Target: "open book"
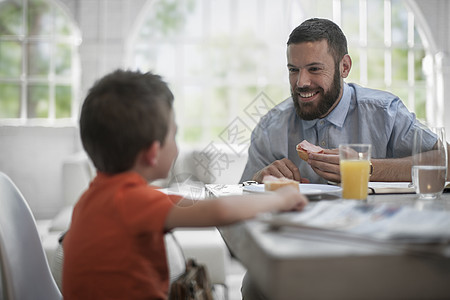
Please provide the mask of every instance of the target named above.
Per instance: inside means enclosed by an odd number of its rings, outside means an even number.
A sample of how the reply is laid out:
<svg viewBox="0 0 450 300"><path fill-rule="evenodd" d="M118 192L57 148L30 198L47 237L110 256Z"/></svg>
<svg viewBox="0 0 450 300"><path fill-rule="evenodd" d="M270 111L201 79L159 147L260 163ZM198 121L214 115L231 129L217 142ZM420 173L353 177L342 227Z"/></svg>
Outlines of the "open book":
<svg viewBox="0 0 450 300"><path fill-rule="evenodd" d="M368 194L412 194L416 193L414 188L410 182L369 182L368 185ZM333 182L329 181L328 184L332 185L336 185L340 186L340 183Z"/></svg>
<svg viewBox="0 0 450 300"><path fill-rule="evenodd" d="M369 182L368 186L369 190L368 193L371 194L414 194L415 190L413 186L412 186L410 182Z"/></svg>

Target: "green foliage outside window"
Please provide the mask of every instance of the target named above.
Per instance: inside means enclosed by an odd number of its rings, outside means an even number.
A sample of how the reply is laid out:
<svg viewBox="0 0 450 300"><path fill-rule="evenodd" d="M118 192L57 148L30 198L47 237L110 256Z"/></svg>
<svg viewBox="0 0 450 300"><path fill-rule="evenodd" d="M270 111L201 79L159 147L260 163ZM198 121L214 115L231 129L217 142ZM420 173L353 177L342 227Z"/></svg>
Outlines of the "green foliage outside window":
<svg viewBox="0 0 450 300"><path fill-rule="evenodd" d="M0 104L0 118L19 118L20 114L20 101L14 101L11 99L20 99L20 86L16 84L0 83L0 97L1 95Z"/></svg>
<svg viewBox="0 0 450 300"><path fill-rule="evenodd" d="M48 116L49 104L49 90L48 85L34 84L33 85L29 84L28 87L28 100L27 104L28 104L27 108L28 112L27 114L29 118L45 118Z"/></svg>
<svg viewBox="0 0 450 300"><path fill-rule="evenodd" d="M20 43L16 41L0 41L0 77L19 77L21 73L22 52L22 48Z"/></svg>

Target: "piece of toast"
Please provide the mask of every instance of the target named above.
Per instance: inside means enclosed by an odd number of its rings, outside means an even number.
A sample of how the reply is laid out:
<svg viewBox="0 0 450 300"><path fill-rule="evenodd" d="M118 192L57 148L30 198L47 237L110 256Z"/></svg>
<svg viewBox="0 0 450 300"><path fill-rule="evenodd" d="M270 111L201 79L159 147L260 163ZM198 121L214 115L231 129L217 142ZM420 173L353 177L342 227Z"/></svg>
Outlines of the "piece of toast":
<svg viewBox="0 0 450 300"><path fill-rule="evenodd" d="M303 140L303 141L298 144L297 143L296 149L299 156L302 160L307 161L308 159L308 154L311 153L323 153L324 151L324 149L319 146L314 145L305 140Z"/></svg>
<svg viewBox="0 0 450 300"><path fill-rule="evenodd" d="M300 148L301 149L297 148L296 150L297 150L298 155L302 160L307 161L308 159L308 152Z"/></svg>
<svg viewBox="0 0 450 300"><path fill-rule="evenodd" d="M277 178L273 176L265 176L263 180L265 191L273 191L283 187L291 185L299 191L299 182L287 178L281 177L283 178Z"/></svg>

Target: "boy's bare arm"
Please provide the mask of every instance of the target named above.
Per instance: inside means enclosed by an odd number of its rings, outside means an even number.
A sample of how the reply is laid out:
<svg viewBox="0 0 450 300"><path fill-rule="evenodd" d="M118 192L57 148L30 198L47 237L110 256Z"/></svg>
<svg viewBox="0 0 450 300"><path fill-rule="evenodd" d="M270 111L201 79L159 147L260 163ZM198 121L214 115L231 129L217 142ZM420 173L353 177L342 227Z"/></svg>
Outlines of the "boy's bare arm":
<svg viewBox="0 0 450 300"><path fill-rule="evenodd" d="M255 217L259 213L275 211L301 210L308 202L306 197L291 187L285 187L274 193L255 195L230 196L192 202L188 206L190 200L184 199L181 205L174 206L169 213L166 219L165 228L168 230L178 227L195 227L218 226L226 225Z"/></svg>

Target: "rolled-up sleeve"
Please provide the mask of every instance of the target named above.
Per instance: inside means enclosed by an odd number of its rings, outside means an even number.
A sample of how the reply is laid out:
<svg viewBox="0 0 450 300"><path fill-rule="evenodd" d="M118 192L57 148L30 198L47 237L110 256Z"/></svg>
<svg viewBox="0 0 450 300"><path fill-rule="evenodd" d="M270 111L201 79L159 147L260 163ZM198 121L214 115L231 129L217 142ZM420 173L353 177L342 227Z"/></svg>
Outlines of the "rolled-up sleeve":
<svg viewBox="0 0 450 300"><path fill-rule="evenodd" d="M396 115L391 119L394 120L392 133L388 145L388 151L387 156L396 158L410 156L411 154L414 137L414 132L419 128L423 126L420 121L416 119L415 114L410 112L403 103L397 98L388 108L390 114ZM436 136L429 132L429 134L425 135L424 144L426 148L425 150L430 150L436 142Z"/></svg>
<svg viewBox="0 0 450 300"><path fill-rule="evenodd" d="M254 174L276 160L284 158L288 156L288 127L289 123L287 120L291 118L296 114L292 104L292 100L288 99L283 102L272 109L269 113L262 117L260 121L253 131L251 137L251 144L248 151L248 158L240 183L244 181L251 180Z"/></svg>

